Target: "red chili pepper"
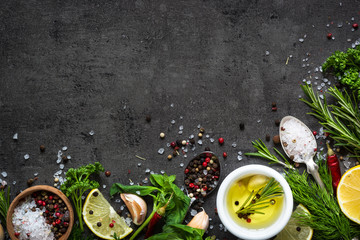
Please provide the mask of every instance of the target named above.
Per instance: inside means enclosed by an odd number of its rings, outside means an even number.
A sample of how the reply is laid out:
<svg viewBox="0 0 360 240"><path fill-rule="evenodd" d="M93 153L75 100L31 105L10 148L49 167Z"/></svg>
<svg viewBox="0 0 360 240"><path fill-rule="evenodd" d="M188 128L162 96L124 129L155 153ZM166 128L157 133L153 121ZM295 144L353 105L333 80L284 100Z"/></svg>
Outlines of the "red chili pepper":
<svg viewBox="0 0 360 240"><path fill-rule="evenodd" d="M145 235L145 239L149 238L150 237L154 234L153 232L156 225L164 216L166 211L166 209L171 200L173 196L173 192L165 205L157 210L151 219L148 225L148 227Z"/></svg>
<svg viewBox="0 0 360 240"><path fill-rule="evenodd" d="M328 154L327 160L327 164L331 174L332 178L332 183L335 194L338 185L341 178L341 173L338 159L336 155L332 149L330 147L328 143L327 144L328 149L327 156Z"/></svg>

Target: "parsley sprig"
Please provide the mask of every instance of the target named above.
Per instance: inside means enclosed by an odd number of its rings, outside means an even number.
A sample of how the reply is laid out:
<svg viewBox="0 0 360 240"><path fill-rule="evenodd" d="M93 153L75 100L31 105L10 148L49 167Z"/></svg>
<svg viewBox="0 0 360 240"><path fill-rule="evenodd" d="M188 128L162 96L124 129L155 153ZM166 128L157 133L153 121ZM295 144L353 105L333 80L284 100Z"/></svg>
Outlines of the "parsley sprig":
<svg viewBox="0 0 360 240"><path fill-rule="evenodd" d="M99 183L97 181L89 179L90 175L94 174L98 174L104 170L103 166L99 162L95 162L95 164L89 164L75 169L71 167L66 173L66 181L61 185L61 189L67 196L71 198L74 204L75 208L78 218L81 231L84 231L82 217L82 207L83 205L82 200L82 196L87 190L94 189L99 187Z"/></svg>

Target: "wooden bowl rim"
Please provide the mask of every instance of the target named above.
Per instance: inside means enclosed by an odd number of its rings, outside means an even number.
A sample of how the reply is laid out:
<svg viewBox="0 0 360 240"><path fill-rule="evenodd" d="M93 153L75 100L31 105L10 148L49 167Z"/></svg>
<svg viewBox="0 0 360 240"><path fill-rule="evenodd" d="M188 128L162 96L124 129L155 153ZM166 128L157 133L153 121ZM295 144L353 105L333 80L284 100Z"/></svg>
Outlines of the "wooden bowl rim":
<svg viewBox="0 0 360 240"><path fill-rule="evenodd" d="M20 201L34 192L41 191L47 191L57 195L63 200L67 207L69 212L70 218L70 220L69 225L67 230L59 240L66 240L69 236L71 232L74 222L74 214L73 209L71 203L64 193L62 192L58 189L51 186L45 185L38 185L36 186L30 187L21 192L19 195L17 195L11 203L7 213L7 217L6 221L7 225L7 230L12 240L18 240L14 233L14 227L12 223L12 216L14 212L15 207L19 204Z"/></svg>

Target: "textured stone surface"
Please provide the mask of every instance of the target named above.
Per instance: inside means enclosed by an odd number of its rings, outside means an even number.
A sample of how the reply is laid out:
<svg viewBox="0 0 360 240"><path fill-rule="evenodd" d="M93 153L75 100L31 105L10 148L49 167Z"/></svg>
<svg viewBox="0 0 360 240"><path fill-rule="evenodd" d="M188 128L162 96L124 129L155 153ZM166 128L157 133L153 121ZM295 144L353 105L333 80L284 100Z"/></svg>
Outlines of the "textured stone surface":
<svg viewBox="0 0 360 240"><path fill-rule="evenodd" d="M224 150L228 152L228 157L223 163L223 177L238 167L252 163L267 164L265 160L244 158L240 163L237 159L237 151L252 152L251 141L260 138L265 139L266 134L275 135L278 130L273 121L289 114L300 118L314 130L320 128L316 120L304 114L310 110L297 99L302 93L299 86L304 78L314 80L314 68L320 65L334 50L344 50L360 37L359 30L352 33L350 23L352 17L359 23L359 1L285 1L150 1L0 1L0 171L7 171L8 177L3 179L11 184L15 179L18 183L12 187L13 194L26 188L26 181L38 172L40 177L36 184L53 184L53 174L60 168L56 163L57 153L63 146L67 146L66 155L73 157L65 166L64 170L99 160L113 174L107 179L103 174L99 180L108 187L101 192L107 193L113 181L128 184L130 179L136 183L149 176L145 172L146 167L158 173L162 170L178 176L177 184L182 185L184 169L178 164L188 162L191 156L208 146L220 156ZM225 139L225 146L220 146L204 137L202 146L197 146L195 152L190 151L187 158L180 156L168 161L165 157L173 151L166 147L166 143L198 133L197 124L204 127L207 134L216 139L221 136ZM220 221L214 212L216 193L209 197L204 207L212 219L213 228L208 234L215 234L220 238L234 239L233 235L219 230ZM275 100L279 111L271 112L271 104ZM332 32L336 40L326 40L327 32ZM245 122L245 131L239 131L239 122ZM166 148L163 156L156 153L160 147ZM46 145L46 151L42 154L39 149L40 144ZM149 124L145 119L147 113L153 117ZM178 131L180 125L184 126L183 134L179 136ZM164 140L159 139L160 131L167 135ZM11 140L16 132L20 138L16 141ZM23 157L27 152L31 156L27 161ZM113 207L119 208L121 204L113 202ZM339 22L343 22L343 28L336 27ZM145 161L138 159L135 155L145 157ZM237 144L236 149L231 146L232 142ZM96 133L92 136L88 133L92 130ZM304 43L299 42L299 38L304 38ZM302 69L302 64L310 65ZM173 126L171 120L177 121Z"/></svg>

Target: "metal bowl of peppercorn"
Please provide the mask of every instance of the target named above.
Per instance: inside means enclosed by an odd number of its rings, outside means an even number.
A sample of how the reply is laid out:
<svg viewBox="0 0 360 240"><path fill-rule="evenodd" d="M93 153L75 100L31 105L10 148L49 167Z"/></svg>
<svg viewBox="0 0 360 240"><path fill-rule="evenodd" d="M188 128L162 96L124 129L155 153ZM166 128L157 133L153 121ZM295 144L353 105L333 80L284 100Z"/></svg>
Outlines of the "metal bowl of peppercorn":
<svg viewBox="0 0 360 240"><path fill-rule="evenodd" d="M45 185L40 185L28 188L22 192L12 201L7 214L7 230L12 240L38 238L36 239L57 240L66 240L70 235L74 221L74 215L72 206L68 198L59 190L53 187Z"/></svg>

